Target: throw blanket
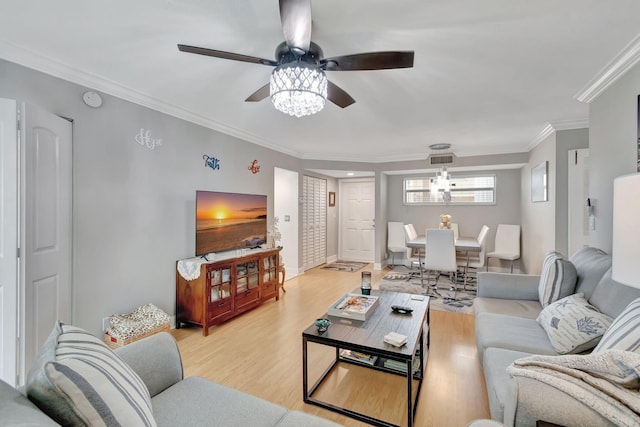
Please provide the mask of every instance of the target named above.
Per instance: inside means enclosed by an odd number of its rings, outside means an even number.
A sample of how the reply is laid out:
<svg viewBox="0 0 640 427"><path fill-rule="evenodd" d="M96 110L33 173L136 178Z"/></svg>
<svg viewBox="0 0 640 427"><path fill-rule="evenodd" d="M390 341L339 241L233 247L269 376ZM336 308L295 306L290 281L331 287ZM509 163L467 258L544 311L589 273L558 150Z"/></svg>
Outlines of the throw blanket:
<svg viewBox="0 0 640 427"><path fill-rule="evenodd" d="M618 426L640 426L640 354L619 350L610 350L587 355L533 356L519 359L507 368L507 372L514 377L529 377L550 385L592 408Z"/></svg>

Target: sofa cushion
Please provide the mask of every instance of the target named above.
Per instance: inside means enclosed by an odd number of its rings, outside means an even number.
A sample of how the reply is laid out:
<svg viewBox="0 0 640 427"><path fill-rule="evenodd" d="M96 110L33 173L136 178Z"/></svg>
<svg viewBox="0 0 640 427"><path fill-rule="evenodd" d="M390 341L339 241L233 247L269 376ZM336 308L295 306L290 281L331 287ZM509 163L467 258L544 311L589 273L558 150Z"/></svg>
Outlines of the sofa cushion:
<svg viewBox="0 0 640 427"><path fill-rule="evenodd" d="M286 414L287 409L259 398L199 377L188 377L152 398L154 414L159 427L192 426L253 426L258 427L265 426L274 426Z"/></svg>
<svg viewBox="0 0 640 427"><path fill-rule="evenodd" d="M586 301L583 294L575 294L557 301L544 308L536 320L544 328L554 349L561 354L580 353L595 347L613 320L612 318L600 312Z"/></svg>
<svg viewBox="0 0 640 427"><path fill-rule="evenodd" d="M624 350L634 352L640 352L640 297L630 303L624 311L615 319L594 350L593 353L601 352L612 349Z"/></svg>
<svg viewBox="0 0 640 427"><path fill-rule="evenodd" d="M600 311L614 318L618 317L628 305L630 301L640 298L640 289L628 286L615 281L611 277L611 268L604 275L593 292L590 298L587 298L591 304L595 306Z"/></svg>
<svg viewBox="0 0 640 427"><path fill-rule="evenodd" d="M18 426L59 427L59 424L55 422L50 418L30 401L20 391L0 379L0 425L5 426Z"/></svg>
<svg viewBox="0 0 640 427"><path fill-rule="evenodd" d="M576 269L572 263L564 258L562 254L551 250L545 257L540 277L539 290L539 301L543 308L554 302L569 295L573 294L575 288L577 277Z"/></svg>
<svg viewBox="0 0 640 427"><path fill-rule="evenodd" d="M577 281L575 289L575 293L584 293L585 299L590 300L592 293L607 270L611 269L611 256L599 249L592 247L586 247L578 250L569 259L576 268L577 276Z"/></svg>
<svg viewBox="0 0 640 427"><path fill-rule="evenodd" d="M542 309L539 301L519 300L512 300L496 298L488 298L478 297L473 300L474 313L476 316L482 313L490 313L501 314L526 318L535 320Z"/></svg>
<svg viewBox="0 0 640 427"><path fill-rule="evenodd" d="M155 426L149 393L145 385L135 372L116 355L100 340L84 330L58 322L45 343L28 375L26 388L29 398L47 414L62 425L111 425L134 426Z"/></svg>
<svg viewBox="0 0 640 427"><path fill-rule="evenodd" d="M537 323L535 319L527 319L515 316L510 316L501 314L483 313L476 316L475 323L476 338L479 356L483 358L485 350L490 347L509 349L536 354L556 355L557 353L552 346L544 329Z"/></svg>
<svg viewBox="0 0 640 427"><path fill-rule="evenodd" d="M322 427L337 427L337 424L321 418L295 411L289 411L284 407L260 398L196 376L186 378L165 390L152 398L154 414L159 427L192 426L247 426L256 427L289 426L303 427L307 426Z"/></svg>
<svg viewBox="0 0 640 427"><path fill-rule="evenodd" d="M504 407L509 391L510 376L507 372L507 367L512 364L515 360L525 357L531 356L531 353L510 350L498 348L487 348L485 354L483 365L483 369L488 395L491 417L495 420L503 421L504 415Z"/></svg>

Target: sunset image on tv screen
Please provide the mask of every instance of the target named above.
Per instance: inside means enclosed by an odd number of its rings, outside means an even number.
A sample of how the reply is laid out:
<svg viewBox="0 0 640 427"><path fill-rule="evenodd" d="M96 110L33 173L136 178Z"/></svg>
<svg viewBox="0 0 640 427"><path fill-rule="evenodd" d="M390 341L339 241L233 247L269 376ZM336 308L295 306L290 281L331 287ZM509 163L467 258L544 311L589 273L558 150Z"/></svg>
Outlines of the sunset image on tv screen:
<svg viewBox="0 0 640 427"><path fill-rule="evenodd" d="M267 200L266 195L257 195L203 191L196 191L196 255L241 248L256 247L266 242Z"/></svg>

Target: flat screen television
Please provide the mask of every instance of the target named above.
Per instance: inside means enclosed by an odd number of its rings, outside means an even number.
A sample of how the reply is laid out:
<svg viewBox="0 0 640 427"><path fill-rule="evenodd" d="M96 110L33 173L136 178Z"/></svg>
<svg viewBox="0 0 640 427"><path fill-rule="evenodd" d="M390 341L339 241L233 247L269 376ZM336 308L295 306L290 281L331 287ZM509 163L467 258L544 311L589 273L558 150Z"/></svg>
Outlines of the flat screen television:
<svg viewBox="0 0 640 427"><path fill-rule="evenodd" d="M242 248L251 248L256 247L266 242L267 228L267 195L260 195L204 191L196 191L196 256Z"/></svg>

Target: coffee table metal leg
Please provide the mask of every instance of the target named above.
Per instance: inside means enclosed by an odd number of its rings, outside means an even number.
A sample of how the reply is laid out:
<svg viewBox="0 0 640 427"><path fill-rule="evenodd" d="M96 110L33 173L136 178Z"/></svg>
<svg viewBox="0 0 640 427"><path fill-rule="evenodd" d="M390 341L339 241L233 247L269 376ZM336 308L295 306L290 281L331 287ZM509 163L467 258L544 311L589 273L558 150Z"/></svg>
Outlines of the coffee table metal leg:
<svg viewBox="0 0 640 427"><path fill-rule="evenodd" d="M408 422L408 427L413 427L413 419L412 396L412 389L413 365L412 361L407 361L407 400ZM417 405L417 400L416 403Z"/></svg>
<svg viewBox="0 0 640 427"><path fill-rule="evenodd" d="M308 396L309 398L308 389L308 375L307 356L308 358L307 351L308 351L307 347L308 343L307 339L303 335L303 401L308 403Z"/></svg>

